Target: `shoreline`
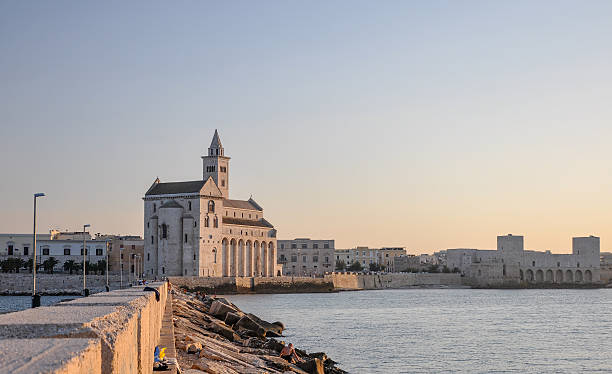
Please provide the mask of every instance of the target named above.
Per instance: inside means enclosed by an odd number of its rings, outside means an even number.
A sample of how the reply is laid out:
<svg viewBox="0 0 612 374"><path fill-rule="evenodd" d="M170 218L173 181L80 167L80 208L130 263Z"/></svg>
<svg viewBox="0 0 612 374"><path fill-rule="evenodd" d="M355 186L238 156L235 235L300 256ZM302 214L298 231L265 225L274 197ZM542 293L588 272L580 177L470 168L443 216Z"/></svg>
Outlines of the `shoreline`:
<svg viewBox="0 0 612 374"><path fill-rule="evenodd" d="M295 350L301 358L301 362L293 364L280 357L280 352L285 345L282 334L285 326L280 322L270 323L242 310L223 297L213 297L195 293L190 293L174 288L172 292L172 306L176 354L179 367L190 374L208 373L215 372L232 374L237 373L257 372L309 374L343 374L348 373L336 366L336 362L331 359L323 352L309 353L296 347Z"/></svg>

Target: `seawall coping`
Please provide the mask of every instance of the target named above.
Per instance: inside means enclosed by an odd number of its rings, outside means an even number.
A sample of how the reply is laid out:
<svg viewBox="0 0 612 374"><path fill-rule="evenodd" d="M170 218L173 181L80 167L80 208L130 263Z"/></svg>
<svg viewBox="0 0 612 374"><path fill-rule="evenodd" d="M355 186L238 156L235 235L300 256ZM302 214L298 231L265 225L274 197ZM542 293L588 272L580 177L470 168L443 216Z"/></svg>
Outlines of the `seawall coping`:
<svg viewBox="0 0 612 374"><path fill-rule="evenodd" d="M96 374L101 373L101 345L98 339L75 338L73 339L10 339L0 340L0 352L2 352L1 367L2 372L16 374L47 373L73 373Z"/></svg>

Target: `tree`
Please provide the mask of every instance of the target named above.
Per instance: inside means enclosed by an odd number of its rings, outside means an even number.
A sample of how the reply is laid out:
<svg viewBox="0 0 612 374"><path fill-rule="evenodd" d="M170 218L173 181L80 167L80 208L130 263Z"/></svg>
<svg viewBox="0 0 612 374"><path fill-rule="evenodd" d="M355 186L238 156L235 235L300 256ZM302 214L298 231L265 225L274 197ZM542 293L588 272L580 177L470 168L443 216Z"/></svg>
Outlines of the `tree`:
<svg viewBox="0 0 612 374"><path fill-rule="evenodd" d="M43 262L43 267L46 273L53 274L54 267L59 263L59 261L53 257L51 257L49 258Z"/></svg>
<svg viewBox="0 0 612 374"><path fill-rule="evenodd" d="M340 271L344 271L346 269L346 265L344 261L343 260L339 260L336 262L336 266L335 270Z"/></svg>
<svg viewBox="0 0 612 374"><path fill-rule="evenodd" d="M433 264L429 266L427 270L428 273L439 273L439 265L435 265Z"/></svg>
<svg viewBox="0 0 612 374"><path fill-rule="evenodd" d="M384 271L385 267L385 265L381 265L376 263L373 263L369 264L369 270L374 272L383 271Z"/></svg>
<svg viewBox="0 0 612 374"><path fill-rule="evenodd" d="M99 260L96 265L97 271L99 271L101 275L104 275L106 271L106 260Z"/></svg>
<svg viewBox="0 0 612 374"><path fill-rule="evenodd" d="M356 261L353 261L349 267L346 269L349 271L362 271L363 269L363 268L360 262Z"/></svg>
<svg viewBox="0 0 612 374"><path fill-rule="evenodd" d="M5 260L0 262L0 269L4 272L6 273L11 272L19 273L19 269L23 267L25 264L25 262L19 258L10 257Z"/></svg>
<svg viewBox="0 0 612 374"><path fill-rule="evenodd" d="M450 267L449 269L447 265L444 265L442 272L445 273L451 273Z"/></svg>
<svg viewBox="0 0 612 374"><path fill-rule="evenodd" d="M24 267L27 267L30 273L32 273L33 267L33 260L31 257L29 260L24 262Z"/></svg>
<svg viewBox="0 0 612 374"><path fill-rule="evenodd" d="M63 266L64 271L69 271L70 275L71 273L72 275L73 271L78 271L79 267L79 265L73 260L69 260L65 262Z"/></svg>

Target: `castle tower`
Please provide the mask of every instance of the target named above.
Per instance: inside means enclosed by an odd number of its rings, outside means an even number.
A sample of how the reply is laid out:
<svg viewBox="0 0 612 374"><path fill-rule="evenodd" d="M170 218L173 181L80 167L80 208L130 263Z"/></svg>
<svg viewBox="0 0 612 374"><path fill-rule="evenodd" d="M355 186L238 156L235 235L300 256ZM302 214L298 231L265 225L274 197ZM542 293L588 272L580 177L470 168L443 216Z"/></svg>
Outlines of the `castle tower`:
<svg viewBox="0 0 612 374"><path fill-rule="evenodd" d="M222 193L224 198L229 198L229 163L230 157L226 157L224 154L224 149L221 143L219 135L216 129L213 138L209 148L207 156L202 156L203 164L203 180L205 181L211 176Z"/></svg>

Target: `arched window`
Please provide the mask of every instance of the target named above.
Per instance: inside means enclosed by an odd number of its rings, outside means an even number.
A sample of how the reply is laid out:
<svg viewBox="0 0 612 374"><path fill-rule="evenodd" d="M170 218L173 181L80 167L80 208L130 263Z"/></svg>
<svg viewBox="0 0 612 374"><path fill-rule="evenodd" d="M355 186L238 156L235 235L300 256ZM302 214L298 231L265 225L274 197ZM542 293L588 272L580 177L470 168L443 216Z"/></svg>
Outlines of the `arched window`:
<svg viewBox="0 0 612 374"><path fill-rule="evenodd" d="M217 263L217 253L216 248L213 248L213 263Z"/></svg>
<svg viewBox="0 0 612 374"><path fill-rule="evenodd" d="M205 227L209 227L209 216L206 216L204 220L204 225Z"/></svg>
<svg viewBox="0 0 612 374"><path fill-rule="evenodd" d="M213 200L210 200L208 203L208 212L210 213L214 213L215 211L215 204Z"/></svg>
<svg viewBox="0 0 612 374"><path fill-rule="evenodd" d="M218 228L218 220L217 216L215 216L213 221L214 227L214 228Z"/></svg>
<svg viewBox="0 0 612 374"><path fill-rule="evenodd" d="M156 212L156 205L154 202L153 207L153 212Z"/></svg>
<svg viewBox="0 0 612 374"><path fill-rule="evenodd" d="M192 203L190 202L188 202L188 210L191 211L192 209Z"/></svg>
<svg viewBox="0 0 612 374"><path fill-rule="evenodd" d="M166 224L162 224L162 238L165 239L167 238L167 234L168 226Z"/></svg>

